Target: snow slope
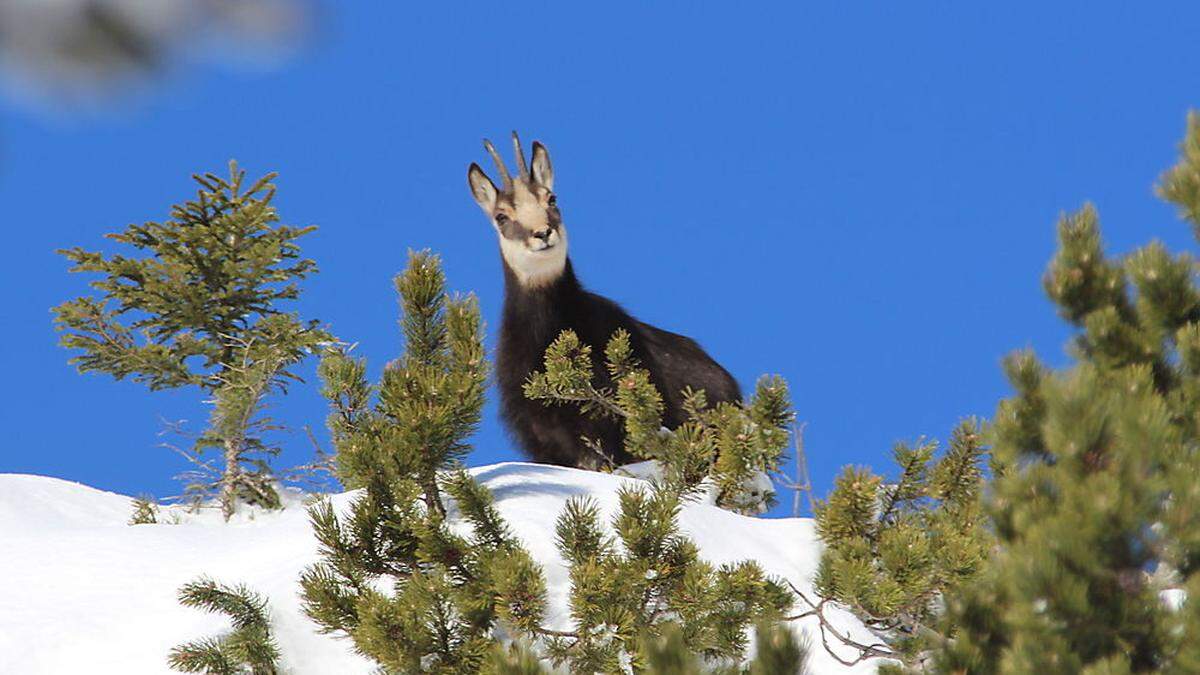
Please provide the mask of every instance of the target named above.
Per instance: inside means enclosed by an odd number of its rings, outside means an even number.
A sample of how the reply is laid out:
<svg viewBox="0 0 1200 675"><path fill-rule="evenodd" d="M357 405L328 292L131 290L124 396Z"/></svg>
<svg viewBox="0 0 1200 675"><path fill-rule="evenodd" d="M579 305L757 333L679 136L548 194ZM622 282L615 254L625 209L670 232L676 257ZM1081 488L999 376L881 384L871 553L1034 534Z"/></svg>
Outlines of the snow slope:
<svg viewBox="0 0 1200 675"><path fill-rule="evenodd" d="M165 658L171 646L227 629L225 618L178 605L175 591L202 573L226 583L243 582L269 598L273 626L282 651L284 671L295 675L371 673L371 663L354 653L348 640L319 634L301 611L297 580L302 569L316 560L316 547L299 494L282 511L241 515L226 524L213 512L195 515L172 511L159 520L177 520L174 524L128 526L131 498L54 478L0 473L0 673L43 674L168 673ZM554 522L567 498L590 494L608 515L616 509L616 488L634 479L545 465L502 463L472 470L493 492L501 511L545 572L550 595L549 627L569 629L567 571L553 545ZM770 573L787 578L804 590L816 567L820 548L811 519L758 519L741 516L704 504L691 504L681 513L681 528L696 541L705 559L719 564L753 557ZM796 622L811 643L811 673L867 673L876 670L872 663L844 668L821 650L815 618ZM827 612L835 625L863 641L871 637L848 613ZM354 494L334 495L334 504L345 507Z"/></svg>

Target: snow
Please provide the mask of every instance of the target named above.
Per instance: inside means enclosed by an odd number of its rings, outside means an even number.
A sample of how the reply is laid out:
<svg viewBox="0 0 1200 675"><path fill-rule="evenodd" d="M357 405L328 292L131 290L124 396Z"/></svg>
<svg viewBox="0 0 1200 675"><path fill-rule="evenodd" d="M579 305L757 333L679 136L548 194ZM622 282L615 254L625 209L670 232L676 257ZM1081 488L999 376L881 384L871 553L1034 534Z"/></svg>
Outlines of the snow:
<svg viewBox="0 0 1200 675"><path fill-rule="evenodd" d="M1172 611L1179 611L1183 606L1187 599L1187 595L1186 590L1179 588L1172 588L1161 591L1159 595L1161 603Z"/></svg>
<svg viewBox="0 0 1200 675"><path fill-rule="evenodd" d="M269 599L272 625L281 649L284 672L294 675L371 673L373 664L355 653L349 640L321 634L301 610L297 577L318 556L304 507L305 495L289 494L283 511L242 513L226 524L214 510L193 514L165 508L157 524L128 526L132 499L61 479L0 473L0 640L0 673L167 673L166 654L176 644L221 632L228 627L226 618L178 605L177 588L203 574L225 583L244 583ZM569 629L567 569L553 544L554 523L568 497L593 496L608 518L617 508L617 488L638 479L545 465L505 463L476 468L471 472L493 491L502 514L544 570L549 591L548 627ZM769 573L786 578L807 592L821 549L811 519L764 519L745 517L701 502L685 506L680 517L681 529L696 541L704 558L716 564L753 558ZM794 623L808 637L811 673L874 673L876 664L868 662L847 669L822 650L815 617ZM849 613L826 608L831 624L862 642L872 637ZM336 508L344 509L355 493L332 496ZM854 652L843 648L838 652L849 658Z"/></svg>

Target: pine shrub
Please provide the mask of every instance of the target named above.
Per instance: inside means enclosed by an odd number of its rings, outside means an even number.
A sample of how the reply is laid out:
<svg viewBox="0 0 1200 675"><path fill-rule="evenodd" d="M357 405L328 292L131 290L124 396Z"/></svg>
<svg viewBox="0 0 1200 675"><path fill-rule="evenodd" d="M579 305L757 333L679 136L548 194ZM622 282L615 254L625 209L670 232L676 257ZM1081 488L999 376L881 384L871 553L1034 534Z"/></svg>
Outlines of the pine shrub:
<svg viewBox="0 0 1200 675"><path fill-rule="evenodd" d="M470 448L466 441L479 422L487 373L478 306L474 297L448 297L438 258L427 253L414 253L395 284L403 306L404 355L386 369L378 387L367 383L365 362L341 351L325 356L319 369L333 410L329 423L336 447L339 475L346 485L364 490L345 516L339 516L328 502L313 507L311 516L323 559L304 573L302 583L306 612L327 632L349 635L360 652L375 660L387 673L477 673L494 651L493 627L502 619L515 631L529 631L539 626L545 602L542 572L515 540L493 505L491 495L456 464ZM447 519L447 496L472 530L468 537L455 533Z"/></svg>
<svg viewBox="0 0 1200 675"><path fill-rule="evenodd" d="M1000 404L991 430L995 473L986 502L987 517L999 543L976 580L950 599L946 622L955 632L936 654L939 673L1071 672L1102 673L1194 673L1200 665L1200 611L1192 600L1175 609L1166 599L1200 592L1200 439L1200 292L1196 285L1196 261L1188 254L1173 255L1157 241L1118 259L1105 255L1096 210L1087 204L1079 212L1062 217L1058 227L1059 249L1045 276L1045 289L1061 314L1079 330L1072 344L1073 365L1057 372L1026 351L1011 356L1004 366L1017 393ZM1158 190L1200 234L1200 116L1191 114L1179 163L1162 177Z"/></svg>
<svg viewBox="0 0 1200 675"><path fill-rule="evenodd" d="M1069 348L1074 363L1060 370L1050 369L1028 350L1009 355L1003 367L1016 393L1000 403L991 425L982 433L970 422L958 427L947 455L933 465L930 445L900 446L895 453L901 476L890 486L866 470L848 469L817 516L827 547L817 580L820 592L856 611L903 663L883 666L886 672L992 673L1195 673L1200 669L1200 604L1187 599L1200 592L1200 392L1200 292L1195 261L1189 254L1173 254L1157 241L1117 259L1105 254L1096 208L1086 205L1058 221L1058 250L1045 275L1043 286L1061 315L1078 330ZM1200 236L1200 117L1192 113L1178 164L1163 175L1158 189ZM990 473L981 473L982 437L990 446Z"/></svg>
<svg viewBox="0 0 1200 675"><path fill-rule="evenodd" d="M774 496L768 476L777 469L789 440L788 428L794 418L785 381L778 377L761 377L748 404L722 403L709 407L703 391L686 390L684 408L689 420L672 431L662 427L663 399L632 353L628 333L618 329L605 347L605 365L614 380L613 390L592 383L591 346L581 342L574 332L567 329L547 348L543 371L532 373L525 387L526 397L553 405L578 405L584 414L615 417L624 421L625 448L632 456L657 461L663 486L682 495L695 494L707 481L715 491L717 505L743 513L760 513L770 509Z"/></svg>
<svg viewBox="0 0 1200 675"><path fill-rule="evenodd" d="M817 531L826 545L814 583L820 596L848 607L889 646L894 656L917 664L943 637L936 628L945 594L972 579L979 571L992 546L992 536L985 526L981 499L984 486L983 461L987 458L978 421L966 420L955 429L948 450L935 460L936 442L898 443L892 452L900 474L890 483L865 468L846 467L828 498L816 504Z"/></svg>
<svg viewBox="0 0 1200 675"><path fill-rule="evenodd" d="M151 497L145 496L133 498L132 503L133 508L128 525L153 524L157 523L158 511L157 505Z"/></svg>
<svg viewBox="0 0 1200 675"><path fill-rule="evenodd" d="M647 668L654 651L646 651L664 631L679 630L684 645L699 660L713 664L735 664L741 662L747 646L746 629L758 622L781 618L795 600L785 586L767 576L753 560L715 567L700 559L696 544L678 531L677 516L681 506L679 493L659 486L655 488L624 488L619 493L619 508L611 523L617 537L609 537L600 522L598 505L586 499L571 499L557 523L557 546L570 567L570 605L574 627L569 637L547 637L547 652L556 664L567 664L572 672L621 672L624 662L636 669Z"/></svg>
<svg viewBox="0 0 1200 675"><path fill-rule="evenodd" d="M705 673L741 669L750 626L780 618L794 601L789 592L752 562L715 567L700 559L695 544L679 532L676 515L705 473L685 477L682 471L650 487L622 490L610 530L601 521L598 505L586 500L569 501L557 524L557 544L569 568L572 628L560 631L545 627L546 585L542 572L501 517L488 490L476 482L458 463L470 449L467 439L479 423L488 368L483 347L483 330L475 298L448 296L438 258L428 253L414 253L396 283L403 311L404 354L385 369L378 384L368 382L366 362L341 349L326 354L319 369L332 411L329 419L341 481L362 491L342 514L326 501L309 510L322 559L303 573L301 583L306 612L325 632L350 637L357 649L389 673L532 673L556 666L579 672L652 672L653 645L666 633L678 629L682 646ZM749 411L712 411L737 420L743 432L768 437L790 417L784 388L767 384ZM694 433L719 446L718 430L732 434L734 423L695 421ZM637 377L618 340L610 349L610 361ZM640 412L642 406L629 399L619 404ZM792 648L781 642L776 659ZM643 388L624 396L650 395Z"/></svg>

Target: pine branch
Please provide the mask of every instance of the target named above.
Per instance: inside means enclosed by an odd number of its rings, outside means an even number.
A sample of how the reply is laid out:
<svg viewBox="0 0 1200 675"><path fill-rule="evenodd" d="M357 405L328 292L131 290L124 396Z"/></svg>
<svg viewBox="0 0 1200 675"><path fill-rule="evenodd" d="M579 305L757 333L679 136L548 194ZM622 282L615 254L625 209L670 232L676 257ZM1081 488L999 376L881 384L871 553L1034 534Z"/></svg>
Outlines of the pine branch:
<svg viewBox="0 0 1200 675"><path fill-rule="evenodd" d="M276 675L279 652L271 633L267 615L267 601L243 585L230 587L221 585L210 579L202 578L184 585L179 592L180 604L230 616L234 629L223 635L183 644L173 649L168 658L169 665L175 670L218 674L250 672L254 675Z"/></svg>

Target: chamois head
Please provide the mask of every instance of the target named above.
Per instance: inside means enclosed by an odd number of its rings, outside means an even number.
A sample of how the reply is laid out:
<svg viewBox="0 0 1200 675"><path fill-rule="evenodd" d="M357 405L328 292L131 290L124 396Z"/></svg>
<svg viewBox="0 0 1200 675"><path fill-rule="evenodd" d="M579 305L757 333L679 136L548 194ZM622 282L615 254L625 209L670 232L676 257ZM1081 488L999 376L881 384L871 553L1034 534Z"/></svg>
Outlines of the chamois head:
<svg viewBox="0 0 1200 675"><path fill-rule="evenodd" d="M532 147L532 164L527 166L519 138L514 130L512 136L518 171L516 178L510 175L503 161L490 141L484 139L484 146L496 165L502 184L497 187L475 162L468 169L468 182L473 197L490 219L498 235L503 259L521 284L533 287L540 286L556 279L564 269L567 253L567 237L553 191L554 174L547 149L536 140Z"/></svg>

